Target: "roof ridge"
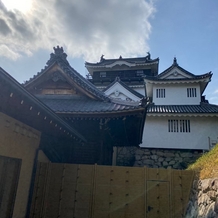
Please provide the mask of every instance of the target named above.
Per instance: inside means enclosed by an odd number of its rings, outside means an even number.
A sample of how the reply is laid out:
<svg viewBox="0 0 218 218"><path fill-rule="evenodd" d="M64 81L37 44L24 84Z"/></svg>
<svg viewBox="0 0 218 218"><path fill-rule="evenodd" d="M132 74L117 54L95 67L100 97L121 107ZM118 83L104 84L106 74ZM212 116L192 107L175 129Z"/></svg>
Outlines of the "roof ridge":
<svg viewBox="0 0 218 218"><path fill-rule="evenodd" d="M115 58L105 59L103 54L100 58L100 61L95 63L87 62L86 60L85 65L94 65L103 64L109 62L122 61L120 60L128 62L142 61L146 63L152 63L160 60L158 59L160 58L151 59L150 54L151 53L147 52L147 56L139 57L127 58L123 58L120 54L119 58Z"/></svg>
<svg viewBox="0 0 218 218"><path fill-rule="evenodd" d="M14 87L15 90L17 91L17 90L26 98L35 104L42 110L47 113L54 119L59 123L64 126L77 137L80 139L83 139L81 140L86 141L86 139L73 127L72 127L62 119L50 108L41 101L35 96L25 89L22 84L21 84L16 80L8 73L2 68L0 66L0 77L5 81L10 84L11 87Z"/></svg>
<svg viewBox="0 0 218 218"><path fill-rule="evenodd" d="M190 75L191 76L196 76L194 74L186 70L180 66L179 65L177 61L177 59L178 58L174 57L173 62L173 64L165 70L156 76L158 77L162 76L166 74L175 67L179 68L181 71L185 73Z"/></svg>
<svg viewBox="0 0 218 218"><path fill-rule="evenodd" d="M82 87L87 91L93 95L97 98L104 101L110 101L110 98L108 97L102 92L98 89L90 82L86 79L72 67L70 65L68 61L67 60L67 54L64 52L63 47L56 46L58 47L55 48L54 46L54 53L51 53L50 55L50 59L46 62L46 66L39 72L23 84L25 86L26 86L31 82L37 78L45 72L48 68L52 66L56 63L62 68L65 73L69 75L73 79L75 83Z"/></svg>

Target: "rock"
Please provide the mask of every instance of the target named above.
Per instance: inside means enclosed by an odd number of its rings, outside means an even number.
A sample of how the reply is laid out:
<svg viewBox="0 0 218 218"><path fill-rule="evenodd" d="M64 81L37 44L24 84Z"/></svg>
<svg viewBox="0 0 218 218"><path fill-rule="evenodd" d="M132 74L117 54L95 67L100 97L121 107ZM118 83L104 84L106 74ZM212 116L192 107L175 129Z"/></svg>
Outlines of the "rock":
<svg viewBox="0 0 218 218"><path fill-rule="evenodd" d="M172 158L170 157L168 157L164 160L168 162L172 160Z"/></svg>
<svg viewBox="0 0 218 218"><path fill-rule="evenodd" d="M211 179L204 179L206 180L202 180L201 183L201 190L205 193L209 191L210 189Z"/></svg>
<svg viewBox="0 0 218 218"><path fill-rule="evenodd" d="M159 162L163 162L164 158L160 157L158 160Z"/></svg>
<svg viewBox="0 0 218 218"><path fill-rule="evenodd" d="M136 155L140 155L140 156L144 154L144 151L141 149L137 149L135 153Z"/></svg>
<svg viewBox="0 0 218 218"><path fill-rule="evenodd" d="M143 164L148 165L153 165L154 163L154 161L152 160L146 159L148 160L143 160Z"/></svg>
<svg viewBox="0 0 218 218"><path fill-rule="evenodd" d="M214 179L196 180L193 183L193 187L191 192L190 201L188 204L186 215L185 217L188 218L218 218L218 190L213 187L215 187L218 180L218 178L212 178Z"/></svg>
<svg viewBox="0 0 218 218"><path fill-rule="evenodd" d="M215 201L217 196L216 197L216 193L213 189L212 191L208 191L207 194L210 198L211 200Z"/></svg>
<svg viewBox="0 0 218 218"><path fill-rule="evenodd" d="M214 210L217 215L218 215L218 198L217 198L214 205Z"/></svg>
<svg viewBox="0 0 218 218"><path fill-rule="evenodd" d="M148 159L150 159L150 155L143 155L145 156L141 156L142 161L143 160Z"/></svg>
<svg viewBox="0 0 218 218"><path fill-rule="evenodd" d="M217 178L215 179L211 182L211 188L214 190L218 190L218 179Z"/></svg>
<svg viewBox="0 0 218 218"><path fill-rule="evenodd" d="M156 155L151 155L151 159L156 160L158 159L158 156Z"/></svg>
<svg viewBox="0 0 218 218"><path fill-rule="evenodd" d="M211 204L210 205L206 211L205 214L206 214L205 218L216 218L217 217L215 212L214 209L215 202L214 202Z"/></svg>
<svg viewBox="0 0 218 218"><path fill-rule="evenodd" d="M175 153L175 157L180 157L179 153Z"/></svg>
<svg viewBox="0 0 218 218"><path fill-rule="evenodd" d="M164 161L162 165L165 167L166 166L168 166L168 162Z"/></svg>
<svg viewBox="0 0 218 218"><path fill-rule="evenodd" d="M203 204L207 205L209 203L210 199L208 195L206 194L201 195L198 199L198 205Z"/></svg>
<svg viewBox="0 0 218 218"><path fill-rule="evenodd" d="M135 160L137 161L141 160L141 156L139 155L135 155Z"/></svg>
<svg viewBox="0 0 218 218"><path fill-rule="evenodd" d="M167 157L175 157L175 154L173 153L164 153L164 155L162 156Z"/></svg>
<svg viewBox="0 0 218 218"><path fill-rule="evenodd" d="M175 160L174 162L173 160L169 162L169 165L174 165L175 164Z"/></svg>
<svg viewBox="0 0 218 218"><path fill-rule="evenodd" d="M177 157L176 156L175 161L182 162L183 159L181 157Z"/></svg>
<svg viewBox="0 0 218 218"><path fill-rule="evenodd" d="M156 150L154 148L151 152L152 154L156 154Z"/></svg>
<svg viewBox="0 0 218 218"><path fill-rule="evenodd" d="M193 157L193 154L189 152L185 152L187 153L181 153L180 156L183 157L187 157L185 158L190 157L188 158Z"/></svg>
<svg viewBox="0 0 218 218"><path fill-rule="evenodd" d="M161 151L157 151L156 154L161 157L165 154Z"/></svg>

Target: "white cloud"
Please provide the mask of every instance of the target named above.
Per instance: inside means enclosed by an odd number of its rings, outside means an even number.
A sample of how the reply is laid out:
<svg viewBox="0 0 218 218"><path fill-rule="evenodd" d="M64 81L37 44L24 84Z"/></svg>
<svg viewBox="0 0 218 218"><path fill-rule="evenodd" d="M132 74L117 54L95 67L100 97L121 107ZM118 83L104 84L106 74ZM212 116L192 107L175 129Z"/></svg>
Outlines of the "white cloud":
<svg viewBox="0 0 218 218"><path fill-rule="evenodd" d="M20 57L19 52L18 54L15 50L15 52L9 47L7 45L3 44L4 45L0 45L0 54L3 54L4 57L14 60L18 59Z"/></svg>
<svg viewBox="0 0 218 218"><path fill-rule="evenodd" d="M152 1L138 0L130 0L126 1L114 0L91 0L76 0L72 1L66 0L52 0L48 1L40 0L36 0L32 2L32 10L25 14L15 10L9 11L0 3L0 40L1 44L0 55L10 58L15 59L25 54L29 55L40 48L51 50L56 45L64 46L67 53L73 57L82 57L88 61L97 61L103 53L106 58L119 57L121 54L123 57L141 55L146 55L146 52L149 51L148 41L151 30L151 26L149 20L155 11ZM14 55L7 55L10 53Z"/></svg>

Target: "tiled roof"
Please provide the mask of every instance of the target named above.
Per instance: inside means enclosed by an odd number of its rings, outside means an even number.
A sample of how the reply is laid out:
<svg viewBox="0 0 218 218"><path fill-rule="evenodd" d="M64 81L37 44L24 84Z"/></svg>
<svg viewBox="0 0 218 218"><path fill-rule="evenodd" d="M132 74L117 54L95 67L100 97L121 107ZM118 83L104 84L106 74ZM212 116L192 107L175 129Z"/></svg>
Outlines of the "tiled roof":
<svg viewBox="0 0 218 218"><path fill-rule="evenodd" d="M86 141L86 139L72 127L70 126L49 108L38 99L30 93L19 83L5 71L0 67L0 82L1 92L5 93L3 94L5 95L0 96L0 102L4 102L6 101L2 99L4 98L8 98L6 102L9 103L7 104L2 105L6 108L6 112L11 111L10 107L13 107L14 110L16 110L16 114L19 118L23 118L27 123L26 124L31 126L41 131L41 122L33 122L33 120L31 116L31 112L37 110L38 114L38 118L36 119L40 120L40 117L47 117L47 120L53 120L53 124L56 123L60 127L64 127L61 129L65 129L67 130L79 139L83 141ZM16 104L17 100L13 100L18 96L24 101L24 104L18 103L15 108L13 104L15 104ZM49 127L45 129L47 130L52 130L51 124L45 122L44 125ZM31 109L28 110L28 113L26 113L25 109L29 103L30 106L31 104ZM10 96L5 94L6 90L5 86L6 88L7 86L7 91L10 91ZM23 108L22 110L22 105L26 105ZM12 104L10 101L14 102ZM1 109L1 105L0 103L0 107ZM14 118L18 119L17 117Z"/></svg>
<svg viewBox="0 0 218 218"><path fill-rule="evenodd" d="M177 80L185 80L200 79L204 78L212 74L211 73L211 72L201 75L195 75L186 70L178 65L177 60L178 59L174 58L173 64L168 68L158 75L157 76L156 78L152 78L157 80L159 79L165 75L169 72L175 67L176 67L181 71L190 76L191 78L182 79L178 79L174 78ZM163 80L173 80L171 79L160 79Z"/></svg>
<svg viewBox="0 0 218 218"><path fill-rule="evenodd" d="M79 114L84 113L95 113L108 112L112 112L129 111L137 109L142 108L138 103L127 104L127 102L116 101L108 102L93 100L89 98L83 97L77 97L65 95L38 95L37 98L50 108L57 113L75 113Z"/></svg>
<svg viewBox="0 0 218 218"><path fill-rule="evenodd" d="M117 78L113 81L115 82L113 82L106 87L103 91L104 92L110 88L111 87L117 82L126 89L134 95L138 97L139 98L143 98L144 96L128 86L127 84L121 81L119 77L115 77Z"/></svg>
<svg viewBox="0 0 218 218"><path fill-rule="evenodd" d="M164 79L160 78L160 73L158 76L150 77L152 76L147 76L143 77L147 80L156 81L171 81L175 80L182 81L190 81L194 80L193 81L197 79L203 79L209 77L213 76L212 75L212 73L210 72L205 74L199 75L193 75L193 77L191 78L176 78L174 79L170 78Z"/></svg>
<svg viewBox="0 0 218 218"><path fill-rule="evenodd" d="M214 105L207 103L202 103L199 105L158 105L150 104L147 109L147 113L149 114L150 113L187 113L191 114L196 113L200 114L209 113L217 113L218 116L218 105Z"/></svg>
<svg viewBox="0 0 218 218"><path fill-rule="evenodd" d="M98 89L90 82L81 75L74 69L71 67L66 58L67 57L66 53L63 52L63 48L58 46L57 48L54 48L54 53L51 54L50 57L49 61L47 62L47 66L43 69L36 75L28 81L25 82L24 86L26 86L28 85L37 79L47 70L55 64L57 63L65 73L71 77L76 84L77 84L88 92L95 96L97 98L106 101L110 101L110 99L102 92Z"/></svg>
<svg viewBox="0 0 218 218"><path fill-rule="evenodd" d="M85 66L103 66L112 64L117 61L123 61L133 64L133 63L136 64L150 64L155 63L159 61L159 58L153 59L148 58L148 56L144 57L130 58L122 58L122 57L115 59L106 59L102 58L100 61L100 62L95 63L85 62Z"/></svg>

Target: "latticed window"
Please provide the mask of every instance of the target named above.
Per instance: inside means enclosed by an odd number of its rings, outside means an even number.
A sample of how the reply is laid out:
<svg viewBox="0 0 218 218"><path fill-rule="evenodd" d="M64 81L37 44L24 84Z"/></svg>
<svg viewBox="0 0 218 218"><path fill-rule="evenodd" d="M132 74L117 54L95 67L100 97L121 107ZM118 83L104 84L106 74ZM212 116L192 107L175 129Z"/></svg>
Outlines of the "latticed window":
<svg viewBox="0 0 218 218"><path fill-rule="evenodd" d="M156 98L165 98L165 89L156 89Z"/></svg>
<svg viewBox="0 0 218 218"><path fill-rule="evenodd" d="M175 120L171 119L173 120L168 120L168 132L190 132L190 120Z"/></svg>
<svg viewBox="0 0 218 218"><path fill-rule="evenodd" d="M187 88L187 97L196 97L197 96L196 89L197 88Z"/></svg>

